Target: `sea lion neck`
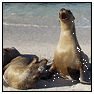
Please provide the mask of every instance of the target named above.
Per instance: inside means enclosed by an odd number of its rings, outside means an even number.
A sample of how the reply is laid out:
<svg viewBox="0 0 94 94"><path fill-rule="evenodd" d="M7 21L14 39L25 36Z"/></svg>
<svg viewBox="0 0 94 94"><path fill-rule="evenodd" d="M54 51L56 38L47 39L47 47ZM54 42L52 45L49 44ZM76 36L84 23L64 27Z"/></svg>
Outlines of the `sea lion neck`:
<svg viewBox="0 0 94 94"><path fill-rule="evenodd" d="M60 21L61 25L61 30L66 31L67 30L71 30L71 32L74 27L75 29L75 25L73 24L75 24L73 20L70 20L66 21Z"/></svg>
<svg viewBox="0 0 94 94"><path fill-rule="evenodd" d="M75 24L73 23L74 24L69 26L65 24L63 24L63 26L61 22L61 28L60 41L64 41L67 36L67 39L71 40L70 39L77 43L77 47L79 45L78 42L76 35Z"/></svg>
<svg viewBox="0 0 94 94"><path fill-rule="evenodd" d="M62 37L64 36L68 37L66 36L70 37L68 36L72 37L75 32L75 27L73 26L69 26L65 24L62 24L61 22L61 30L60 39L64 38Z"/></svg>

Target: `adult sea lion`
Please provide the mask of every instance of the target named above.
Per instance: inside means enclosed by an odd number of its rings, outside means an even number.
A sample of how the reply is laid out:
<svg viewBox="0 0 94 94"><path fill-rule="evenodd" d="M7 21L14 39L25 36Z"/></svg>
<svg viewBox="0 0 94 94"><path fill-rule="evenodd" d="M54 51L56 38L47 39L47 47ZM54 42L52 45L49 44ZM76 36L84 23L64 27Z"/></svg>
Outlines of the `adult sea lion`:
<svg viewBox="0 0 94 94"><path fill-rule="evenodd" d="M39 62L37 57L36 56L30 64L30 62L28 58L20 56L19 56L17 57L10 62L9 64L4 67L6 69L4 73L4 79L5 81L8 85L17 89L21 89L23 90L27 89L32 88L36 85L43 73L44 73L46 64L47 63L47 59L44 59L40 61Z"/></svg>
<svg viewBox="0 0 94 94"><path fill-rule="evenodd" d="M66 78L67 77L71 78L73 81L73 79L76 80L80 79L81 84L82 83L86 83L88 84L92 83L89 81L91 80L90 77L88 69L89 62L88 58L83 52L81 49L76 37L76 34L74 20L75 18L70 10L62 8L59 13L59 20L61 23L61 31L60 38L55 50L54 57L51 68L49 69L48 73L46 78L45 77L41 78L44 79L49 78L51 77L54 72L56 72L60 74L62 76Z"/></svg>
<svg viewBox="0 0 94 94"><path fill-rule="evenodd" d="M3 67L9 63L10 63L11 60L18 56L20 56L20 54L17 49L16 50L13 46L12 48L3 48Z"/></svg>

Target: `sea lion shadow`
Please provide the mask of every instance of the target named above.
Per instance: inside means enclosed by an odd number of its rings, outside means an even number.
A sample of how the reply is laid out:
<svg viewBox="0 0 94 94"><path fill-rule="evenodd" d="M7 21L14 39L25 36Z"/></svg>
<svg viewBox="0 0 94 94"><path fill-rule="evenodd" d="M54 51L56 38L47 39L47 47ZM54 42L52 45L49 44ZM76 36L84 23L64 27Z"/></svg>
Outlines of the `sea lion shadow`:
<svg viewBox="0 0 94 94"><path fill-rule="evenodd" d="M41 78L40 81L36 84L36 86L34 87L34 89L40 89L40 88L54 88L54 87L57 87L58 88L58 87L70 86L70 87L77 84L80 83L79 76L80 76L80 72L78 70L72 69L68 67L68 71L70 75L73 79L76 79L73 81L73 80L68 80L68 79L66 80L66 79L64 79L63 77L60 76L59 75L55 74L55 76L54 75L49 79L48 80L42 80ZM91 71L91 64L89 63L89 59L88 56L84 53L84 59L86 59L88 63L87 64L88 66L88 70ZM74 76L73 74L75 74ZM49 68L48 69L46 68L48 70ZM76 75L76 74L78 74ZM58 77L60 77L58 78ZM46 67L47 67L47 66Z"/></svg>
<svg viewBox="0 0 94 94"><path fill-rule="evenodd" d="M73 80L66 79L58 75L55 75L55 78L54 76L47 80L44 80L40 79L40 80L36 85L34 88L35 89L47 88L51 88L58 87L56 88L61 87L70 86L70 87L79 83L80 83L80 80L77 79L80 79L78 78L79 74L74 76L72 75L71 75L73 78L78 77L76 78L77 80ZM87 78L87 77L86 76L86 78Z"/></svg>
<svg viewBox="0 0 94 94"><path fill-rule="evenodd" d="M56 88L60 87L69 86L76 85L76 84L81 82L77 80L78 81L67 80L63 78L56 74L54 78L54 76L47 80L41 80L40 78L40 80L36 85L34 88L34 89L47 88L53 88L56 87L54 88L58 87Z"/></svg>

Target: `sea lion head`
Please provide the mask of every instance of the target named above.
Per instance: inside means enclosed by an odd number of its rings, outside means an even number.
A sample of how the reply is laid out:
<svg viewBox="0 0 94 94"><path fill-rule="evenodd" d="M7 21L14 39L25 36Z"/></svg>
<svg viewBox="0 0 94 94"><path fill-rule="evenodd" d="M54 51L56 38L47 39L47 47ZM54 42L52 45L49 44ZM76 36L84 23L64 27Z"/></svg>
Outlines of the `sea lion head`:
<svg viewBox="0 0 94 94"><path fill-rule="evenodd" d="M18 56L20 56L20 54L16 48L12 47L10 48L3 48L3 67L9 63L12 59Z"/></svg>
<svg viewBox="0 0 94 94"><path fill-rule="evenodd" d="M46 65L48 61L47 59L42 59L42 60L33 64L32 67L34 70L33 75L34 73L33 79L37 79L40 78L44 72L46 67ZM38 77L39 78L37 78L37 77Z"/></svg>
<svg viewBox="0 0 94 94"><path fill-rule="evenodd" d="M60 10L60 12L59 12L59 20L60 22L68 25L69 24L69 25L73 23L75 18L70 10L66 9L63 8ZM69 23L70 23L70 24Z"/></svg>

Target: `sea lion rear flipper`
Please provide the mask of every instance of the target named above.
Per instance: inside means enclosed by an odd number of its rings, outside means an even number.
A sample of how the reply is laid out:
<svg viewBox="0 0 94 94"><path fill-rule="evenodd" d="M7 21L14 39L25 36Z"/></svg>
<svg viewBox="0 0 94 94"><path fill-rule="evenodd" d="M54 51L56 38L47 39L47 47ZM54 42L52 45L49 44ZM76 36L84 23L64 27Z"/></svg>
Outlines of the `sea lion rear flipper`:
<svg viewBox="0 0 94 94"><path fill-rule="evenodd" d="M90 70L86 69L84 65L82 65L82 67L80 69L80 82L83 84L91 84L91 74Z"/></svg>

